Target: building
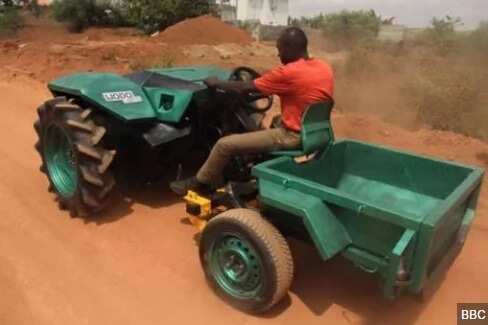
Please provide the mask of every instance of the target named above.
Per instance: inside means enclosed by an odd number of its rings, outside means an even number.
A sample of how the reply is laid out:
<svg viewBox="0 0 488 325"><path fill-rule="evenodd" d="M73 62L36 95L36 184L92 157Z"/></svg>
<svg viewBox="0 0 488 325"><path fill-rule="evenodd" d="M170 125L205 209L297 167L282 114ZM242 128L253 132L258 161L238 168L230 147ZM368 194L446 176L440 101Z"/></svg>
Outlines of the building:
<svg viewBox="0 0 488 325"><path fill-rule="evenodd" d="M251 21L258 22L263 25L282 26L288 25L289 13L289 0L221 0L217 2L222 5L222 18L227 21L229 17L235 17L240 21Z"/></svg>

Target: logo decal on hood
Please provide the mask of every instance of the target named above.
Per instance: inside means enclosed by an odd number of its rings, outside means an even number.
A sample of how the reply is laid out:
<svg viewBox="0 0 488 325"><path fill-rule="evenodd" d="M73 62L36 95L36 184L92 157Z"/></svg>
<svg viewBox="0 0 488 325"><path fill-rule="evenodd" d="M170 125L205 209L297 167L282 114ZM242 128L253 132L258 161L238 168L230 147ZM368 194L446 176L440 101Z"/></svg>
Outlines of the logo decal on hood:
<svg viewBox="0 0 488 325"><path fill-rule="evenodd" d="M141 96L137 96L132 92L134 91L122 91L118 92L112 92L102 93L102 95L105 101L110 102L122 102L125 104L130 104L139 103L143 102L143 98Z"/></svg>

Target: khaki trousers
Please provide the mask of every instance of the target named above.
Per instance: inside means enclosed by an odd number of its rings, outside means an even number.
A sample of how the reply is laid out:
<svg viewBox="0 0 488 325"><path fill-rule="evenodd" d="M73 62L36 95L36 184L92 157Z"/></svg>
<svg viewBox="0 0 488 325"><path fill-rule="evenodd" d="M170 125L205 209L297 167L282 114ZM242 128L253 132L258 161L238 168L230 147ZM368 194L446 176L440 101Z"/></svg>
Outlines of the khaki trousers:
<svg viewBox="0 0 488 325"><path fill-rule="evenodd" d="M232 135L221 138L214 146L207 160L198 172L197 177L198 181L206 184L210 184L214 185L219 183L222 179L222 173L232 157L245 154L256 154L282 150L292 150L301 148L301 138L299 133L288 130L284 128L276 128L241 134Z"/></svg>

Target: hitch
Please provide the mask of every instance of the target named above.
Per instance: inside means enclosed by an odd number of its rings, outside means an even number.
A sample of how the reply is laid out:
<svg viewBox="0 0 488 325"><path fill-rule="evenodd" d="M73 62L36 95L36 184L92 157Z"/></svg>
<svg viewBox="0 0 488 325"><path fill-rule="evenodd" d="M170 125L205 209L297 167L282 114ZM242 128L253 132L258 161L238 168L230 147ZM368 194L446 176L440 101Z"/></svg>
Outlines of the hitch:
<svg viewBox="0 0 488 325"><path fill-rule="evenodd" d="M186 205L186 210L189 220L195 227L201 231L203 230L208 222L212 217L229 209L238 208L244 208L249 207L245 198L255 198L257 191L257 185L255 181L244 183L236 183L230 182L224 187L209 195L203 195L190 190L184 198Z"/></svg>

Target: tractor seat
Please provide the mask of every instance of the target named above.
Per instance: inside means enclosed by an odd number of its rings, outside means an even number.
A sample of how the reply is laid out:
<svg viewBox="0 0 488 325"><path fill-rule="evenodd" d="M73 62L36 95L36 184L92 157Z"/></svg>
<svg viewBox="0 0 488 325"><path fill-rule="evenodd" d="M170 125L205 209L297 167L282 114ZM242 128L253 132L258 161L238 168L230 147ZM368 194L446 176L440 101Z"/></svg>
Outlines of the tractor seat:
<svg viewBox="0 0 488 325"><path fill-rule="evenodd" d="M335 139L330 120L331 112L334 105L334 100L328 100L328 101L316 103L309 106L303 115L302 120L302 128L301 132L302 146L302 150L276 151L271 153L272 155L277 156L299 157L311 155L312 153L321 152L328 148L333 143Z"/></svg>

